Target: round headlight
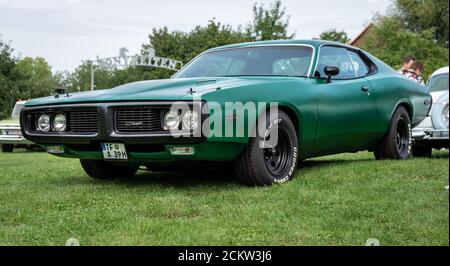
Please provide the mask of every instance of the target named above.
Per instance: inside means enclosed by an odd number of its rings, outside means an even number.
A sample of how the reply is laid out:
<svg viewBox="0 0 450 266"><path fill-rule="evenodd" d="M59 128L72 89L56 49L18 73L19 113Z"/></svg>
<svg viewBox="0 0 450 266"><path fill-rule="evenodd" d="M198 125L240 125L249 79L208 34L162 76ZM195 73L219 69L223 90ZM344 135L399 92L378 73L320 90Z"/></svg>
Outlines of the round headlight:
<svg viewBox="0 0 450 266"><path fill-rule="evenodd" d="M182 120L183 128L186 129L192 130L196 128L197 128L199 119L198 118L198 113L195 111L187 111L183 116Z"/></svg>
<svg viewBox="0 0 450 266"><path fill-rule="evenodd" d="M40 131L45 132L49 132L50 130L50 116L46 114L44 114L39 117L37 125L37 130Z"/></svg>
<svg viewBox="0 0 450 266"><path fill-rule="evenodd" d="M56 131L61 132L66 130L67 124L66 115L64 114L57 114L53 119L53 127Z"/></svg>
<svg viewBox="0 0 450 266"><path fill-rule="evenodd" d="M166 112L164 116L164 123L163 128L166 130L179 130L180 118L178 111L179 110L171 110L167 112Z"/></svg>

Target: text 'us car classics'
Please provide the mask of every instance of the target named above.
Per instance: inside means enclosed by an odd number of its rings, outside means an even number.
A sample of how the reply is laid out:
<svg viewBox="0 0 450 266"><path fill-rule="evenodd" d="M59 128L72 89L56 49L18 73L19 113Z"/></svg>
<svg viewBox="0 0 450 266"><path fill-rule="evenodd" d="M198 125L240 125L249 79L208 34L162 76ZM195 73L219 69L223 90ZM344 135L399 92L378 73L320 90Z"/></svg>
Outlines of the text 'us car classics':
<svg viewBox="0 0 450 266"><path fill-rule="evenodd" d="M139 168L145 167L149 170L169 170L217 163L233 165L237 176L243 183L251 185L269 185L288 181L295 175L298 163L307 158L338 153L366 150L373 151L376 159L407 159L411 152L411 130L427 116L431 105L431 97L424 86L404 77L375 57L357 48L333 42L291 40L244 43L209 49L195 58L169 79L136 82L105 90L58 95L29 101L21 113L22 132L26 138L44 147L51 154L79 159L83 168L90 177L104 179L133 176Z"/></svg>

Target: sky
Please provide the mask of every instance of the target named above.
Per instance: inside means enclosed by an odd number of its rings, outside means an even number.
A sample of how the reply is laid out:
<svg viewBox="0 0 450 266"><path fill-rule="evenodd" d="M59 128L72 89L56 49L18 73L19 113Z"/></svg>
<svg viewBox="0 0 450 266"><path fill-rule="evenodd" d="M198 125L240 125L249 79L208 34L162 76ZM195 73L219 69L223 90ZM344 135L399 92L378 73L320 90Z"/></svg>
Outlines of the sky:
<svg viewBox="0 0 450 266"><path fill-rule="evenodd" d="M166 26L171 30L189 31L197 25L206 25L211 18L234 27L248 24L252 18L252 6L256 2L269 6L272 0L147 0L0 0L0 38L4 41L10 41L18 56L44 57L49 63L53 72L74 69L84 60L114 56L118 55L118 50L122 47L127 47L130 54L139 53L142 43L148 43L148 35L152 29ZM282 0L283 5L290 16L289 32L296 32L296 39L307 39L318 37L321 32L334 28L346 31L351 38L357 35L371 20L376 13L384 14L391 4L391 0Z"/></svg>

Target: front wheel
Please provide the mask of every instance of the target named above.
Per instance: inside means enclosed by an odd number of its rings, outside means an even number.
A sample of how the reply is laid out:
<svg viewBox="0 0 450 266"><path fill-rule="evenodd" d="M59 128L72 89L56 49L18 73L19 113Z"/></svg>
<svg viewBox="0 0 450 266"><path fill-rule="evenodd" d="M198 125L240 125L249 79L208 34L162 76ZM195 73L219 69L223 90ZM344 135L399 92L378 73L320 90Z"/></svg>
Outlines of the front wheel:
<svg viewBox="0 0 450 266"><path fill-rule="evenodd" d="M297 167L298 151L298 143L296 131L293 123L287 114L279 110L277 116L273 115L267 118L267 130L264 138L258 134L250 139L246 149L235 163L235 171L241 182L248 185L266 186L275 183L284 183L292 178ZM267 147L261 143L265 142L270 142L267 138L273 130L278 132L278 140Z"/></svg>
<svg viewBox="0 0 450 266"><path fill-rule="evenodd" d="M119 165L104 161L100 160L90 160L80 159L81 166L88 175L93 178L98 179L109 179L124 178L133 177L137 171L139 167L128 165Z"/></svg>
<svg viewBox="0 0 450 266"><path fill-rule="evenodd" d="M389 129L387 133L382 140L377 146L374 151L375 158L378 160L389 159L409 159L411 152L411 123L410 118L408 113L404 107L398 107L395 111L392 117L390 124Z"/></svg>

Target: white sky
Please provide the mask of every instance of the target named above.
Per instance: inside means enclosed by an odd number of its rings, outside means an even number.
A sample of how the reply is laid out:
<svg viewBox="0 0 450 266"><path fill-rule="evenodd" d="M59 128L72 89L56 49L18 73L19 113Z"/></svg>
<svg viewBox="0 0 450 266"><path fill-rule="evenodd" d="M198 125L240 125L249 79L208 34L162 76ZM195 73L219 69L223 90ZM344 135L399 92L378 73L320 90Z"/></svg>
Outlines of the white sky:
<svg viewBox="0 0 450 266"><path fill-rule="evenodd" d="M139 52L142 43L148 43L148 36L152 28L166 26L171 30L190 31L195 25L206 25L208 20L215 17L217 21L234 26L247 24L252 19L252 7L255 2L264 3L267 8L272 0L140 0L0 0L0 38L12 41L12 45L21 56L40 56L46 58L54 71L72 70L81 63L81 60L93 59L97 56L102 57L116 56L120 47L127 47L130 55ZM343 29L352 37L359 33L376 13L385 13L392 1L389 0L282 0L286 13L291 15L289 32L295 31L297 39L307 39L316 37L322 32L331 28Z"/></svg>

